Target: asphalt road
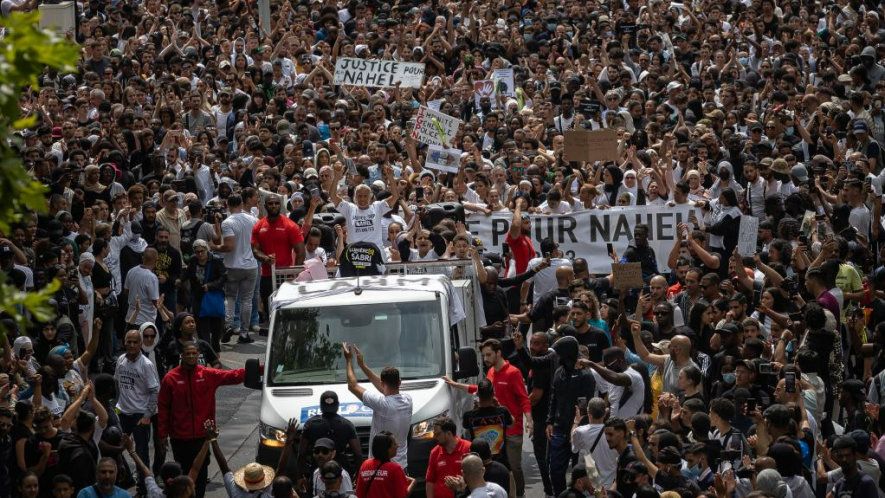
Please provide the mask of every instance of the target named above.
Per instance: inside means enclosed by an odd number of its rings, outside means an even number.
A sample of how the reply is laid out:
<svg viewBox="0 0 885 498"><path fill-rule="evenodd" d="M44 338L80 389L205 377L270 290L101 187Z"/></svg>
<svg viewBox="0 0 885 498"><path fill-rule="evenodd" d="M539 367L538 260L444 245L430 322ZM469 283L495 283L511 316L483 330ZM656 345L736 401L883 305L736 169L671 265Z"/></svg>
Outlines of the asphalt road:
<svg viewBox="0 0 885 498"><path fill-rule="evenodd" d="M261 392L240 386L224 386L218 390L216 398L216 420L220 430L219 444L233 472L255 460L258 444L258 422L261 398ZM254 343L247 345L238 345L235 338L228 344L222 344L221 359L226 369L243 368L246 360L252 358L264 358L266 347L266 338L253 333ZM523 450L523 467L526 478L526 498L544 498L544 493L530 441L526 438ZM210 482L207 487L206 498L227 498L221 474L213 456L210 463L209 472ZM171 452L167 458L171 460ZM129 491L134 493L134 488Z"/></svg>

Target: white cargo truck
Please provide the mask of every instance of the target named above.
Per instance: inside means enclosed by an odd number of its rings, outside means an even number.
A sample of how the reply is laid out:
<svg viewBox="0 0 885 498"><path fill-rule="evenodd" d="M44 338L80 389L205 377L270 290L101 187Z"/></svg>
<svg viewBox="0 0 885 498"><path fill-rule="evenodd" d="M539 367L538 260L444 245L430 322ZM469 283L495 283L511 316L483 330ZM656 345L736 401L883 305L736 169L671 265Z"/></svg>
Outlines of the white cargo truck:
<svg viewBox="0 0 885 498"><path fill-rule="evenodd" d="M293 280L301 268L275 269L268 341L264 371L259 370L259 360L248 360L245 386L262 391L259 425L260 438L257 461L274 467L284 446L287 421L294 418L302 423L319 412L319 396L329 389L339 394L340 414L355 424L366 457L372 412L348 390L341 342L357 344L363 353L367 365L377 372L386 366L398 367L402 381L401 391L410 395L414 403L408 447L408 472L422 483L431 449L435 446L431 420L444 413L460 424L462 414L473 408L473 397L445 385L443 375L474 383L479 373L477 344L482 316L481 298L471 260L448 261L423 263L388 264L386 276L335 278L302 283ZM354 367L360 383L368 389L374 389L359 368ZM463 276L450 281L453 272Z"/></svg>

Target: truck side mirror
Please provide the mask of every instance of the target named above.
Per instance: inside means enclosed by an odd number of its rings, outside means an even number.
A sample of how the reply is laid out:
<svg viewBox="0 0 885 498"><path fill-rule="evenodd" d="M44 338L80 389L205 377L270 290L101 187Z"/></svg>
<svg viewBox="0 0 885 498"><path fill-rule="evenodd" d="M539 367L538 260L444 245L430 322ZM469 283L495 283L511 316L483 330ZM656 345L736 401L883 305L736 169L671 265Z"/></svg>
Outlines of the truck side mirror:
<svg viewBox="0 0 885 498"><path fill-rule="evenodd" d="M458 364L458 368L453 377L458 380L479 376L479 370L476 350L469 347L463 347L458 349L458 355L459 359Z"/></svg>
<svg viewBox="0 0 885 498"><path fill-rule="evenodd" d="M260 364L258 359L247 359L245 365L245 375L244 386L251 389L261 390L263 386L262 381L263 373L260 368Z"/></svg>

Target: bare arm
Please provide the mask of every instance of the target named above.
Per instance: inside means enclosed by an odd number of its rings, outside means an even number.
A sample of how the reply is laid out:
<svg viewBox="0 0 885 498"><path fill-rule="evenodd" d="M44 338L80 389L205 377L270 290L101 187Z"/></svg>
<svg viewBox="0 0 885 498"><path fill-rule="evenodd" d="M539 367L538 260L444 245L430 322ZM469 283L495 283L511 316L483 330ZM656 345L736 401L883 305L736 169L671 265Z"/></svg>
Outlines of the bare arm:
<svg viewBox="0 0 885 498"><path fill-rule="evenodd" d="M631 324L631 331L634 341L634 345L636 352L644 362L653 364L659 368L663 369L668 356L655 354L648 351L640 337L641 324L637 321L633 321Z"/></svg>
<svg viewBox="0 0 885 498"><path fill-rule="evenodd" d="M346 371L348 387L349 391L353 393L362 402L366 389L359 385L352 364L352 354L347 344L343 343L343 349L346 362Z"/></svg>
<svg viewBox="0 0 885 498"><path fill-rule="evenodd" d="M356 355L357 363L361 369L368 379L372 384L378 391L382 391L382 385L380 377L372 371L370 367L365 364L364 358L359 348L354 344L352 345L353 351Z"/></svg>

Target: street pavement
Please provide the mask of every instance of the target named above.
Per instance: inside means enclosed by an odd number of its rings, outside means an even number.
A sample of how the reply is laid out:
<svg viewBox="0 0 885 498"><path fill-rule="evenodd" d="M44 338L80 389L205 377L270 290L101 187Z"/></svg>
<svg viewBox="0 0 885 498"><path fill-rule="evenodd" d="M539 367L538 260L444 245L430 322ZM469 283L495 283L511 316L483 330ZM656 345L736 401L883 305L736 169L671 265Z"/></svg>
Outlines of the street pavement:
<svg viewBox="0 0 885 498"><path fill-rule="evenodd" d="M220 432L218 441L231 469L234 471L254 461L258 445L258 423L262 393L239 385L220 387L216 397L216 419ZM238 345L234 336L229 344L222 344L221 359L225 368L233 369L244 367L246 359L257 358L263 362L266 350L266 338L253 333L254 344ZM525 438L523 449L523 466L526 477L526 498L543 498L544 494L536 462L531 447L531 441ZM210 482L207 487L206 498L227 498L221 474L213 456L209 468ZM170 451L168 459L172 458ZM129 491L134 493L134 488Z"/></svg>

